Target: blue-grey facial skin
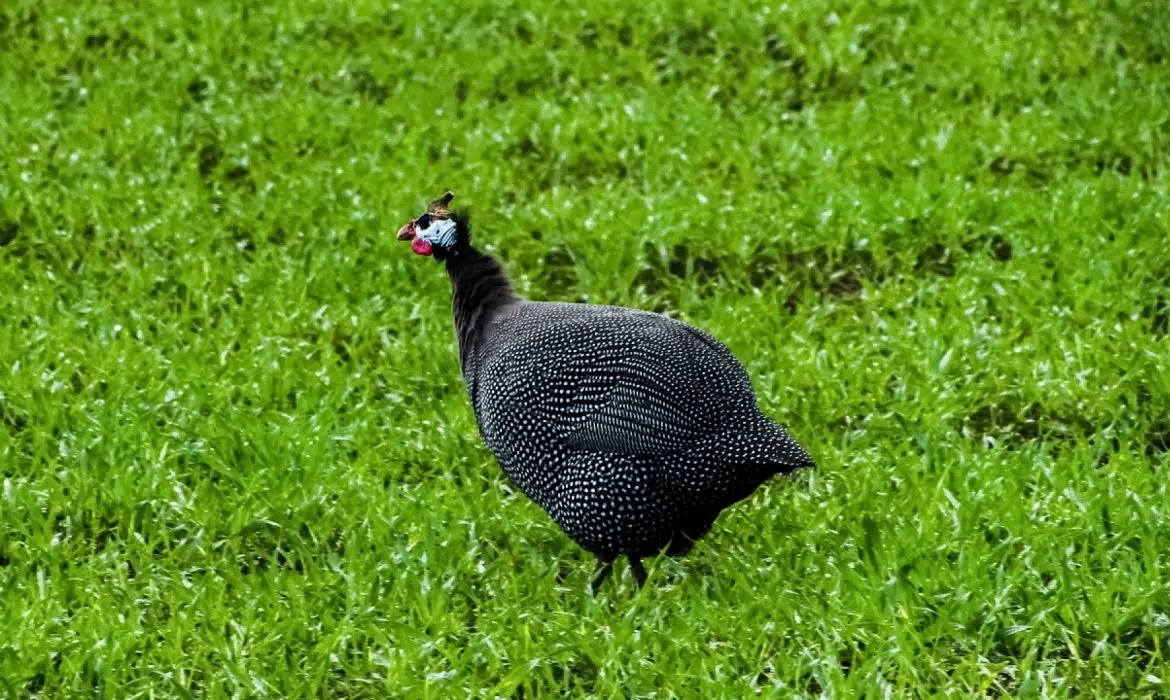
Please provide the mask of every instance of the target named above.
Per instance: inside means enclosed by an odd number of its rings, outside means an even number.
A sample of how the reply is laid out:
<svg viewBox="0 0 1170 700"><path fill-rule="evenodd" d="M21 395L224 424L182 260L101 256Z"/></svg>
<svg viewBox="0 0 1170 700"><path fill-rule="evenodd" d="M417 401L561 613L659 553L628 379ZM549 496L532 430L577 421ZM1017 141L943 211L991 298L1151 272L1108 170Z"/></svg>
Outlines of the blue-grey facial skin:
<svg viewBox="0 0 1170 700"><path fill-rule="evenodd" d="M416 230L416 236L425 240L436 247L450 247L455 243L456 235L456 225L455 221L447 219L432 219L430 225L426 229L420 228Z"/></svg>

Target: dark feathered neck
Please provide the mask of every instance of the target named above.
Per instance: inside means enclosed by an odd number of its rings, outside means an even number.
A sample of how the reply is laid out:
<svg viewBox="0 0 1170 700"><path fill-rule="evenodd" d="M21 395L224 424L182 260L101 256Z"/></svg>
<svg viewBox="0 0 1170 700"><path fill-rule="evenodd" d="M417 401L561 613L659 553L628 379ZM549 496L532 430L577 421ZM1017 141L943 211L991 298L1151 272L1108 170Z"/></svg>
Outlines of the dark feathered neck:
<svg viewBox="0 0 1170 700"><path fill-rule="evenodd" d="M476 346L485 325L499 310L519 300L502 266L495 258L468 245L462 248L458 253L446 259L446 265L452 284L454 321L459 341L461 364L466 372L469 355Z"/></svg>

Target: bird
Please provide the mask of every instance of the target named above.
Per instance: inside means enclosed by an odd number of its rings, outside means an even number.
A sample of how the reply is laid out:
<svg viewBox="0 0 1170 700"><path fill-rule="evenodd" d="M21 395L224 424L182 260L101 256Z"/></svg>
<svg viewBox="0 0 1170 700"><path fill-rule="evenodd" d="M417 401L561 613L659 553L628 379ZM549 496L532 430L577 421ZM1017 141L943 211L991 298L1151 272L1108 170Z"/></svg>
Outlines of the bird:
<svg viewBox="0 0 1170 700"><path fill-rule="evenodd" d="M444 263L452 286L452 307L461 371L481 438L513 485L541 507L568 537L596 557L597 565L590 583L594 596L623 555L639 589L647 583L644 559L658 555L683 556L710 530L721 511L747 498L773 476L816 465L806 450L780 425L761 412L748 372L726 346L701 329L661 314L624 307L524 299L514 289L500 261L472 245L469 213L451 208L454 193L447 191L399 229L397 239L410 242L413 253Z"/></svg>

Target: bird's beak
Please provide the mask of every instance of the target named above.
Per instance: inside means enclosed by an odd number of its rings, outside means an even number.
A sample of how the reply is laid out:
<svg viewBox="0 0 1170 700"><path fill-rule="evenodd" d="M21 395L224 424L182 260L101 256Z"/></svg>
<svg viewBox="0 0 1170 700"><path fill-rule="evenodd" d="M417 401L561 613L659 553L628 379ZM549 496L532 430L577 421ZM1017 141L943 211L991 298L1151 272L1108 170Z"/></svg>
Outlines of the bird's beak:
<svg viewBox="0 0 1170 700"><path fill-rule="evenodd" d="M416 232L416 220L412 220L400 228L397 235L397 239L401 241L411 240L415 238Z"/></svg>

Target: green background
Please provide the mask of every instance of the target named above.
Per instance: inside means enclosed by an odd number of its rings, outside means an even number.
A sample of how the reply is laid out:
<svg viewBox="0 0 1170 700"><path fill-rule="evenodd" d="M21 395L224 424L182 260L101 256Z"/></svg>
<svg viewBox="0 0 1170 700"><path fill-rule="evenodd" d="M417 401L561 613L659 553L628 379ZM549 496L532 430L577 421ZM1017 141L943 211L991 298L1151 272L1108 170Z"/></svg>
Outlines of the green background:
<svg viewBox="0 0 1170 700"><path fill-rule="evenodd" d="M1166 697L1170 683L1170 497L1170 258L1167 186L1170 131L1170 4L1155 1L681 3L675 1L119 3L7 0L0 15L0 695L147 697L547 697L558 691L612 697ZM725 515L688 559L652 562L651 586L637 592L624 566L596 600L586 593L592 560L506 482L480 440L459 378L445 273L393 239L398 227L447 187L475 209L476 240L498 254L525 296L656 308L704 327L727 343L749 368L766 412L788 426L819 460L817 471L774 482Z"/></svg>

